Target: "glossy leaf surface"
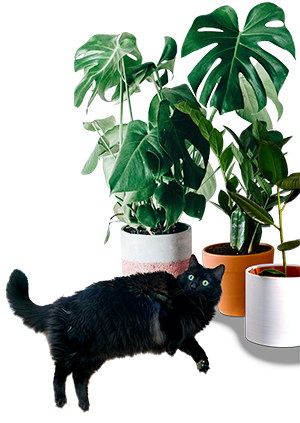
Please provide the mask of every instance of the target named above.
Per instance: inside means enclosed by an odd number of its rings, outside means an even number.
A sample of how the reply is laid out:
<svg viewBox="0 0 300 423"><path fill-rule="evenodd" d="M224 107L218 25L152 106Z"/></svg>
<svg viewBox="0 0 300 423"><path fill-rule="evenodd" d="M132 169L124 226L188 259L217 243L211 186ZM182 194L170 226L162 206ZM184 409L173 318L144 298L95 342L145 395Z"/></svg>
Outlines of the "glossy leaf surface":
<svg viewBox="0 0 300 423"><path fill-rule="evenodd" d="M231 111L244 109L244 103L239 81L239 75L242 74L251 85L255 94L259 110L266 106L266 94L263 84L250 60L251 57L258 61L265 69L278 93L284 82L289 70L274 56L259 46L260 42L267 41L288 51L295 57L295 47L291 36L284 24L285 18L283 10L272 3L263 3L254 7L249 13L243 31L239 31L238 20L235 10L228 6L220 7L210 14L196 18L185 39L182 50L182 57L203 48L212 45L212 49L202 58L190 74L188 79L195 93L207 74L207 78L201 93L200 102L206 107L211 96L210 106L216 107L221 114ZM273 21L281 21L283 26L275 28L267 24ZM216 91L212 92L216 85Z"/></svg>

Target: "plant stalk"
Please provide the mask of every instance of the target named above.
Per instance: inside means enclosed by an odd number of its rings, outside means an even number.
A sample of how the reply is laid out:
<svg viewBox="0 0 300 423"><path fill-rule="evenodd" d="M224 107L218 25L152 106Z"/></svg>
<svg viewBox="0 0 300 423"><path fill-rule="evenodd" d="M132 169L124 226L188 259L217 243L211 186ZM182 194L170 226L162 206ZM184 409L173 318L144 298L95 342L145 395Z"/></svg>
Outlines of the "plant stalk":
<svg viewBox="0 0 300 423"><path fill-rule="evenodd" d="M279 187L277 187L278 208L279 212L279 224L280 238L282 244L284 241L283 235L282 216L282 211L280 197ZM286 256L285 251L282 251L283 264L285 277L287 277L287 269Z"/></svg>
<svg viewBox="0 0 300 423"><path fill-rule="evenodd" d="M131 101L130 97L129 88L127 82L126 73L125 69L124 58L122 58L122 69L123 79L125 84L125 88L127 97L128 104L130 117L131 121L133 121L133 116L132 112Z"/></svg>
<svg viewBox="0 0 300 423"><path fill-rule="evenodd" d="M123 90L123 80L121 76L120 79L120 116L119 135L119 150L123 142L123 100L124 95Z"/></svg>

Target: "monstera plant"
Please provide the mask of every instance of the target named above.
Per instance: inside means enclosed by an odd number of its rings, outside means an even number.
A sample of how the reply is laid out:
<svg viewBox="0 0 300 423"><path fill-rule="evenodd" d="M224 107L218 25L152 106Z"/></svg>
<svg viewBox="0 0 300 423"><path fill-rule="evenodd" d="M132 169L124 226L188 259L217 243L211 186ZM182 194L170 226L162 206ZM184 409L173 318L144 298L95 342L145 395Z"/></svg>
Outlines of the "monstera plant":
<svg viewBox="0 0 300 423"><path fill-rule="evenodd" d="M84 124L88 130L96 132L99 139L94 151L84 168L82 173L91 173L101 158L112 201L116 202L115 212L120 219L132 226L145 228L152 233L165 232L173 226L184 212L196 223L201 219L207 200L211 200L217 189L216 170L208 161L210 152L222 154L222 164L226 160L227 174L231 175L234 157L240 166L243 160L247 160L247 150L236 144L236 137L232 134L232 141L225 148L224 129L212 124L215 113L236 111L251 123L267 114L266 107L267 99L275 103L280 89L288 73L287 67L267 51L270 43L284 49L287 56L294 56L294 45L290 34L284 24L284 12L272 3L261 3L252 10L244 26L239 26L237 15L231 7L221 7L210 15L197 17L193 23L179 51L179 58L188 75L182 85L172 86L172 75L177 54L177 44L172 38L168 38L160 58L156 60L151 49L147 58L143 60L133 35L125 33L115 37L99 35L93 37L76 52L76 68L85 71L82 81L76 89L78 107L89 91L89 104L97 93L102 100L107 100L108 91L115 87L111 102L114 116ZM132 95L143 89L146 81L156 89L148 110L147 120L133 118L130 99ZM185 103L189 105L191 114L181 106ZM125 101L129 111L128 115L124 116ZM245 215L239 210L239 219L245 219ZM234 185L236 181L229 178L226 182ZM250 159L249 169L255 163ZM254 99L249 104L249 95Z"/></svg>

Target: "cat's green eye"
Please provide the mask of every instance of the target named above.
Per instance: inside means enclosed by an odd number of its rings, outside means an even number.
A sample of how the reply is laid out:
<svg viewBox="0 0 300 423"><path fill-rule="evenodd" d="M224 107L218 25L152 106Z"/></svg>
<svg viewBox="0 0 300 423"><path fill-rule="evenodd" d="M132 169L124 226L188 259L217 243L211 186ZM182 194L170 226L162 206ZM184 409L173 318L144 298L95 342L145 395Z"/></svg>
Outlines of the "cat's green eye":
<svg viewBox="0 0 300 423"><path fill-rule="evenodd" d="M190 274L188 277L189 280L192 281L194 280L194 275Z"/></svg>
<svg viewBox="0 0 300 423"><path fill-rule="evenodd" d="M203 286L208 286L209 284L210 283L206 280L205 279L202 283Z"/></svg>

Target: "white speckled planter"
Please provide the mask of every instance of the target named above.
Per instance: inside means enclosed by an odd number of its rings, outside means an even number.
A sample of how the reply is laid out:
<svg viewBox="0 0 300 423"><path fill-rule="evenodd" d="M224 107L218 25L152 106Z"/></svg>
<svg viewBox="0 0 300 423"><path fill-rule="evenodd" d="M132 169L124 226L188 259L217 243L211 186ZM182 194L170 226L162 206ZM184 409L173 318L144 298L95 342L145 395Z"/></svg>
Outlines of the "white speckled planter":
<svg viewBox="0 0 300 423"><path fill-rule="evenodd" d="M300 291L300 267L295 265L288 266L288 277L284 278L269 276L259 276L258 273L265 268L275 268L283 271L282 266L266 264L249 267L246 271L246 303L245 326L245 335L248 340L261 345L276 347L296 347L300 345L300 309L299 305Z"/></svg>
<svg viewBox="0 0 300 423"><path fill-rule="evenodd" d="M131 234L125 231L123 226L121 230L121 248L122 270L122 275L128 275L140 272L142 273L158 271L166 271L172 274L176 277L188 269L189 260L192 253L192 230L190 226L186 224L186 230L174 234L154 235Z"/></svg>

